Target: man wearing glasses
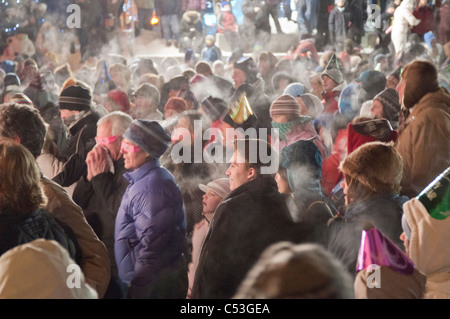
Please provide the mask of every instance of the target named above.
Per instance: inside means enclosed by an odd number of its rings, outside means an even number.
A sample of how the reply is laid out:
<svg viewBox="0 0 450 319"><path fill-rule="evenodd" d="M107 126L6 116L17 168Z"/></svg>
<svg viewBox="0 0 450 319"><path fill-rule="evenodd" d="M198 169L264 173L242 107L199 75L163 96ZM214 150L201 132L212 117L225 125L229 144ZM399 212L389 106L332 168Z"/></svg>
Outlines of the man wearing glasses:
<svg viewBox="0 0 450 319"><path fill-rule="evenodd" d="M114 235L115 219L124 193L128 185L128 181L122 176L126 171L121 152L121 148L122 136L125 132L132 122L132 117L122 112L118 111L109 114L99 120L97 124L97 135L95 139L97 144L93 149L86 157L87 175L80 179L74 191L73 198L76 203L82 208L87 220L99 238L106 246L111 263L111 279L106 293L103 299L119 299L124 297L124 290L120 280L118 278L118 272L115 260L114 251Z"/></svg>

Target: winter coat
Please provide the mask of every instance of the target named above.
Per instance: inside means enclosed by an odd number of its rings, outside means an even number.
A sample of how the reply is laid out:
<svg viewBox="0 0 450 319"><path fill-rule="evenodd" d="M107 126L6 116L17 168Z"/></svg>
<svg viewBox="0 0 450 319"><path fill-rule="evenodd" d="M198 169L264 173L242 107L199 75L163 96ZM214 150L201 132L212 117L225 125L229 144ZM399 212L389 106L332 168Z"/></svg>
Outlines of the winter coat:
<svg viewBox="0 0 450 319"><path fill-rule="evenodd" d="M162 0L159 0L155 1L155 7L156 11L159 16L172 15L178 15L181 11L181 0L168 0L160 1Z"/></svg>
<svg viewBox="0 0 450 319"><path fill-rule="evenodd" d="M242 185L230 193L217 208L201 252L191 296L192 299L228 299L233 297L243 279L265 249L272 244L285 239L285 232L292 227L292 219L282 196L278 191L277 185L273 177L262 175L255 179Z"/></svg>
<svg viewBox="0 0 450 319"><path fill-rule="evenodd" d="M420 20L420 23L411 29L411 33L413 33L418 34L422 39L424 34L430 31L431 31L435 32L436 27L435 25L434 14L433 10L430 6L426 5L427 6L420 6L415 9L413 13L414 17Z"/></svg>
<svg viewBox="0 0 450 319"><path fill-rule="evenodd" d="M356 276L356 270L357 258L360 246L362 231L367 224L370 223L384 234L401 249L404 250L403 244L400 239L402 232L401 218L403 213L402 206L409 198L402 196L392 194L390 195L375 195L365 200L354 203L347 207L345 214L334 219L330 226L330 236L328 248L338 260L342 262L345 268L352 276Z"/></svg>
<svg viewBox="0 0 450 319"><path fill-rule="evenodd" d="M329 92L324 92L323 91L322 96L325 101L324 105L324 109L323 113L328 113L333 114L339 111L339 98L342 91L347 85L347 84L346 80L344 82L340 84L331 91Z"/></svg>
<svg viewBox="0 0 450 319"><path fill-rule="evenodd" d="M51 213L43 209L39 209L19 218L13 214L3 210L0 216L0 255L17 246L28 243L37 239L42 239L55 240L65 248L69 253L70 257L78 263L81 261L82 257L80 249L71 228L57 220Z"/></svg>
<svg viewBox="0 0 450 319"><path fill-rule="evenodd" d="M394 45L396 54L404 52L407 40L408 33L410 29L414 26L418 25L421 21L414 17L412 13L414 9L414 0L404 0L396 10L395 9L391 37L393 45Z"/></svg>
<svg viewBox="0 0 450 319"><path fill-rule="evenodd" d="M201 60L203 60L209 63L213 63L217 60L222 60L222 53L219 47L218 47L214 45L211 47L204 47L201 53Z"/></svg>
<svg viewBox="0 0 450 319"><path fill-rule="evenodd" d="M191 35L196 35L197 37L201 37L203 26L202 27L201 15L200 13L196 13L193 11L189 11L184 13L182 18L180 22L179 29L180 38L186 37L191 38ZM193 31L195 32L191 32L191 29L195 30Z"/></svg>
<svg viewBox="0 0 450 319"><path fill-rule="evenodd" d="M198 262L203 243L205 239L209 229L209 225L210 221L205 220L207 219L203 219L195 225L192 238L192 261L189 263L188 270L189 287L187 297L190 298L191 293L196 271L197 270Z"/></svg>
<svg viewBox="0 0 450 319"><path fill-rule="evenodd" d="M265 1L259 0L244 0L242 4L242 10L244 17L244 25L252 25L258 30L265 31L271 33L271 28L269 18ZM257 13L253 10L258 7L262 9Z"/></svg>
<svg viewBox="0 0 450 319"><path fill-rule="evenodd" d="M450 41L450 3L447 1L446 5L442 5L439 11L439 15L440 19L438 30L439 40L440 44L444 46L446 43Z"/></svg>
<svg viewBox="0 0 450 319"><path fill-rule="evenodd" d="M82 209L87 221L99 238L105 245L108 251L111 263L111 271L117 279L118 273L114 255L114 234L115 222L118 210L121 203L123 194L128 186L128 182L123 176L125 171L123 158L118 161L114 162L114 173L110 172L100 174L94 177L90 182L82 177L76 187L73 194L73 199Z"/></svg>
<svg viewBox="0 0 450 319"><path fill-rule="evenodd" d="M419 270L427 276L426 290L424 299L450 299L450 247L448 243L450 239L450 233L447 231L450 226L450 219L440 220L434 219L429 213L419 199L415 198L407 202L403 207L408 226L411 230L411 236L409 242L409 256Z"/></svg>
<svg viewBox="0 0 450 319"><path fill-rule="evenodd" d="M109 283L110 277L110 263L105 245L98 238L86 220L82 210L72 199L62 187L45 177L41 177L41 186L47 199L47 203L45 209L51 213L59 220L70 227L74 233L82 253L82 259L80 266L85 275L87 283L97 291L99 298L103 298Z"/></svg>
<svg viewBox="0 0 450 319"><path fill-rule="evenodd" d="M185 287L183 294L177 298L185 298L187 291L187 267L184 255L186 248L185 234L186 230L186 218L180 189L173 177L165 168L161 167L159 160L154 160L143 165L134 171L126 173L124 176L130 183L124 194L117 216L115 226L115 253L120 279L130 287L129 298L146 298L153 285L157 282L164 286L172 283L163 281L168 272L177 270L184 265L183 271L186 276L186 282L176 283ZM162 294L159 298L166 298Z"/></svg>
<svg viewBox="0 0 450 319"><path fill-rule="evenodd" d="M347 29L347 18L345 13L340 11L335 7L330 13L328 20L328 27L330 38L331 43L336 44L334 43L342 42L346 39Z"/></svg>
<svg viewBox="0 0 450 319"><path fill-rule="evenodd" d="M16 247L3 254L0 258L0 280L2 284L0 288L0 298L8 300L23 299L45 300L76 299L98 299L98 294L90 285L86 283L84 274L81 273L79 284L75 289L68 284L68 278L76 268L73 268L74 261L69 255L67 249L54 240L38 239ZM45 287L41 286L45 283Z"/></svg>
<svg viewBox="0 0 450 319"><path fill-rule="evenodd" d="M190 10L194 10L200 12L206 9L206 0L182 0L182 10L185 12Z"/></svg>
<svg viewBox="0 0 450 319"><path fill-rule="evenodd" d="M340 165L347 155L347 138L348 136L346 128L339 131L333 146L330 156L323 161L322 170L323 173L322 178L322 185L324 193L328 195L332 193L333 189L337 186L342 179L343 175L339 168Z"/></svg>
<svg viewBox="0 0 450 319"><path fill-rule="evenodd" d="M85 162L87 155L93 148L96 144L95 138L97 133L97 123L100 118L100 114L94 110L90 110L68 128L69 136L66 149L61 150L62 159L65 163L65 170L52 179L63 187L70 186L79 181L81 177L87 175L87 166Z"/></svg>
<svg viewBox="0 0 450 319"><path fill-rule="evenodd" d="M346 11L348 14L348 18L351 23L349 30L349 34L356 35L361 35L361 36L365 34L364 25L367 19L367 1L361 0L349 0L347 4Z"/></svg>
<svg viewBox="0 0 450 319"><path fill-rule="evenodd" d="M400 129L397 149L403 160L404 170L402 184L402 193L411 198L416 196L450 165L450 95L441 90L435 92L426 94L412 109L411 113L407 119L405 125Z"/></svg>
<svg viewBox="0 0 450 319"><path fill-rule="evenodd" d="M235 17L232 12L222 12L218 15L218 19L217 32L219 33L223 33L227 30L233 32L238 32L238 26L237 21Z"/></svg>

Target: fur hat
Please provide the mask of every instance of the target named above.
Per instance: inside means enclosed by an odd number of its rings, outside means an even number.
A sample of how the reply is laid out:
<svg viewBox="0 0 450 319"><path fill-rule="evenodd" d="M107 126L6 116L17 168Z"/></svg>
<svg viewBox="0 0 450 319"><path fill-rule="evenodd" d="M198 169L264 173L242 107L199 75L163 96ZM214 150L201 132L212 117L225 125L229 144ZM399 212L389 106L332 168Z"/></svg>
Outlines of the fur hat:
<svg viewBox="0 0 450 319"><path fill-rule="evenodd" d="M361 146L348 156L340 166L340 169L344 175L357 180L366 187L376 193L383 193L387 191L396 191L400 188L400 184L402 179L403 166L402 159L392 143L372 142Z"/></svg>
<svg viewBox="0 0 450 319"><path fill-rule="evenodd" d="M297 100L290 95L287 95L287 94L280 97L273 102L270 109L270 116L272 117L276 115L284 115L298 117L300 116L300 109Z"/></svg>
<svg viewBox="0 0 450 319"><path fill-rule="evenodd" d="M419 102L422 97L429 93L439 90L439 85L436 67L431 62L424 60L415 60L405 66L402 75L402 79L405 83L404 92L404 100L403 100L405 107L409 109Z"/></svg>
<svg viewBox="0 0 450 319"><path fill-rule="evenodd" d="M161 157L165 152L168 148L171 141L171 138L161 125L158 122L139 119L133 122L124 134L123 137L128 140L134 143L139 147L145 152L151 156L156 159Z"/></svg>
<svg viewBox="0 0 450 319"><path fill-rule="evenodd" d="M74 86L70 86L63 91L62 92L59 98L59 103L60 109L63 109L75 111L80 111L89 110L91 107L91 103L92 99L90 91L86 88L81 86L76 85Z"/></svg>
<svg viewBox="0 0 450 319"><path fill-rule="evenodd" d="M379 101L383 106L383 117L390 121L397 122L399 121L399 115L401 108L399 101L399 96L398 92L394 89L388 88L383 91L377 95L374 99Z"/></svg>

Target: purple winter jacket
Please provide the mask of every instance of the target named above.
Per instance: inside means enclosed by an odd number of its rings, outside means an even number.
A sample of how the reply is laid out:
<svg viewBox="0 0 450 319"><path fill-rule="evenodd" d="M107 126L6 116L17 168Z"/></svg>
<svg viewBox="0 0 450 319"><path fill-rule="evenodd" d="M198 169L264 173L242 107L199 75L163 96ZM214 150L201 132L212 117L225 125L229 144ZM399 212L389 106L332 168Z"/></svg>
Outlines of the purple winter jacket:
<svg viewBox="0 0 450 319"><path fill-rule="evenodd" d="M132 172L123 175L130 183L124 195L117 215L115 227L115 253L120 279L130 286L131 291L135 287L150 287L156 281L163 270L177 268L184 260L184 254L186 250L185 234L186 230L186 217L180 189L172 175L160 165L160 160L155 160L145 164Z"/></svg>

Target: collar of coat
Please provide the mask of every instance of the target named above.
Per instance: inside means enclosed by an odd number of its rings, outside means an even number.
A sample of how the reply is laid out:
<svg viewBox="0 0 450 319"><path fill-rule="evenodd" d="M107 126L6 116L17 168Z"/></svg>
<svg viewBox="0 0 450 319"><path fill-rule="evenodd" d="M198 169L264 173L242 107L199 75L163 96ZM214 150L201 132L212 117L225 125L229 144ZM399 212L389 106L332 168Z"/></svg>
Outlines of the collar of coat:
<svg viewBox="0 0 450 319"><path fill-rule="evenodd" d="M272 175L260 175L253 180L252 180L244 184L232 191L225 200L240 195L244 193L263 194L268 195L274 192L278 192L277 183Z"/></svg>
<svg viewBox="0 0 450 319"><path fill-rule="evenodd" d="M124 177L131 183L129 184L133 184L137 182L143 178L153 169L161 167L160 161L161 160L157 159L156 160L150 161L133 171L128 172L124 174Z"/></svg>

